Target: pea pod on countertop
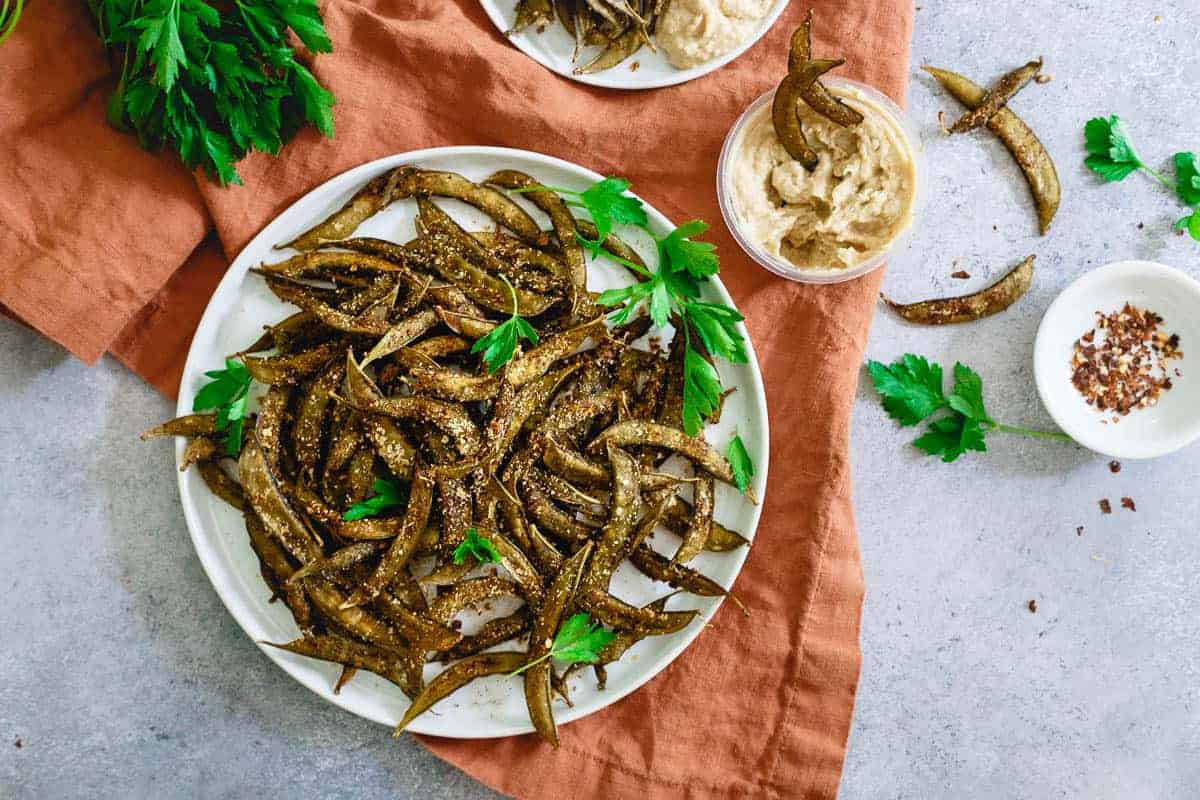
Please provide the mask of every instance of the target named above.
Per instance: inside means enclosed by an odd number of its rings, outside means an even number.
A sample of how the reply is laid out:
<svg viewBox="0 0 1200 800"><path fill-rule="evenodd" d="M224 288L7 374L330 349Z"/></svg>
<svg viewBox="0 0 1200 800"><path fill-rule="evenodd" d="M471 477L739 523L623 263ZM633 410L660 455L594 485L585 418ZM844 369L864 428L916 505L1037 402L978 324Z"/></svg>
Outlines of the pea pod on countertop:
<svg viewBox="0 0 1200 800"><path fill-rule="evenodd" d="M1030 255L997 282L978 292L963 296L936 299L906 304L899 304L885 297L886 304L904 319L917 324L938 325L975 321L1004 311L1024 295L1033 282L1035 255Z"/></svg>

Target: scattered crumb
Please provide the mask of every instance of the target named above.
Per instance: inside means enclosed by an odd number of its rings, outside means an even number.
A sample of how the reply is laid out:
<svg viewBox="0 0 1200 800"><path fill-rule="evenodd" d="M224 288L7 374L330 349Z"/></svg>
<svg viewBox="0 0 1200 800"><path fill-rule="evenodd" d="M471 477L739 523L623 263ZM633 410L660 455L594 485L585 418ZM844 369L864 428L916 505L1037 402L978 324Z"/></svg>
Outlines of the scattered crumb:
<svg viewBox="0 0 1200 800"><path fill-rule="evenodd" d="M23 742L21 738L17 737L14 742L14 746L18 749L23 748Z"/></svg>
<svg viewBox="0 0 1200 800"><path fill-rule="evenodd" d="M1136 512L1136 505L1132 498L1126 496L1121 498L1121 506L1131 511Z"/></svg>
<svg viewBox="0 0 1200 800"><path fill-rule="evenodd" d="M450 626L453 630L461 630L462 626L462 621L457 619L451 621Z"/></svg>
<svg viewBox="0 0 1200 800"><path fill-rule="evenodd" d="M632 72L637 71L640 67L640 61L634 61L630 66L630 71Z"/></svg>
<svg viewBox="0 0 1200 800"><path fill-rule="evenodd" d="M1032 613L1036 613L1037 609L1037 603L1035 599L1030 599L1027 604L1028 610Z"/></svg>
<svg viewBox="0 0 1200 800"><path fill-rule="evenodd" d="M1143 222L1139 222L1136 226L1138 230L1142 230L1146 227L1145 226Z"/></svg>
<svg viewBox="0 0 1200 800"><path fill-rule="evenodd" d="M1162 22L1162 18L1161 15L1155 15L1153 18L1153 22L1157 24Z"/></svg>
<svg viewBox="0 0 1200 800"><path fill-rule="evenodd" d="M1084 526L1077 526L1076 531L1077 536L1082 536L1085 529Z"/></svg>
<svg viewBox="0 0 1200 800"><path fill-rule="evenodd" d="M547 27L545 23L542 23L537 26L536 31L539 34L543 34Z"/></svg>
<svg viewBox="0 0 1200 800"><path fill-rule="evenodd" d="M946 116L944 111L938 111L938 119L939 125L943 133L949 134L949 130L946 121Z"/></svg>
<svg viewBox="0 0 1200 800"><path fill-rule="evenodd" d="M1053 80L1053 76L1049 74L1042 73L1037 75L1034 79L1036 83L1044 85L1049 83Z"/></svg>
<svg viewBox="0 0 1200 800"><path fill-rule="evenodd" d="M997 224L993 224L993 231L998 231L998 226Z"/></svg>
<svg viewBox="0 0 1200 800"><path fill-rule="evenodd" d="M951 274L951 278L962 279L969 279L971 276L967 271L963 270L959 270Z"/></svg>
<svg viewBox="0 0 1200 800"><path fill-rule="evenodd" d="M1099 505L1100 509L1103 514L1112 514L1112 508L1109 499L1105 498L1099 501Z"/></svg>
<svg viewBox="0 0 1200 800"><path fill-rule="evenodd" d="M1108 465L1111 473L1116 474L1121 472L1122 466L1120 461L1113 459L1115 460L1110 461Z"/></svg>

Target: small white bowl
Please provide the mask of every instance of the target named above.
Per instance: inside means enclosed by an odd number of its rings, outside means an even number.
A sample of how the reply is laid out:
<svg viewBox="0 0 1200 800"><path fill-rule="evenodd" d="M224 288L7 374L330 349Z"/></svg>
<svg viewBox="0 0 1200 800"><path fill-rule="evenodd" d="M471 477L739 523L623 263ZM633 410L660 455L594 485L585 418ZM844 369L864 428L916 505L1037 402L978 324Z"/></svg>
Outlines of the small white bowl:
<svg viewBox="0 0 1200 800"><path fill-rule="evenodd" d="M717 193L722 216L734 239L753 260L772 273L797 282L825 284L847 281L869 273L882 266L889 255L904 245L909 239L924 202L925 165L919 133L911 118L889 97L873 87L851 79L833 76L821 79L825 85L831 87L851 87L893 119L907 141L912 157L916 184L908 226L897 234L886 248L858 265L844 269L816 270L798 268L789 261L766 252L759 243L746 236L741 230L735 193L730 183L737 143L744 128L762 107L773 102L775 91L770 91L756 99L735 122L724 141L716 172Z"/></svg>
<svg viewBox="0 0 1200 800"><path fill-rule="evenodd" d="M1034 367L1037 389L1046 408L1060 428L1081 445L1110 457L1130 459L1153 458L1171 453L1200 438L1200 375L1190 373L1200 368L1200 355L1189 355L1193 349L1200 354L1200 283L1176 269L1150 261L1123 261L1092 270L1067 287L1049 307L1039 327L1034 348ZM1127 303L1163 316L1162 330L1179 335L1183 357L1169 362L1173 387L1162 394L1156 406L1135 410L1113 422L1113 412L1102 412L1089 405L1071 382L1073 346L1078 338L1095 327L1097 311L1112 313Z"/></svg>

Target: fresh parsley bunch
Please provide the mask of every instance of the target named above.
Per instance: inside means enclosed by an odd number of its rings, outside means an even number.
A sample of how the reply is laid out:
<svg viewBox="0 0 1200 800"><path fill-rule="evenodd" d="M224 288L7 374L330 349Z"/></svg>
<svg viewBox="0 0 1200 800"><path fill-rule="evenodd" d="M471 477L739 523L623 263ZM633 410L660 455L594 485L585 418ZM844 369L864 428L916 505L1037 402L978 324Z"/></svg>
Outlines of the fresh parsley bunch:
<svg viewBox="0 0 1200 800"><path fill-rule="evenodd" d="M1120 182L1137 170L1143 172L1176 194L1180 201L1192 210L1176 222L1175 229L1188 232L1193 239L1200 241L1200 172L1196 167L1197 155L1191 152L1179 152L1174 155L1175 177L1173 182L1168 176L1146 164L1137 154L1122 120L1115 116L1092 118L1085 125L1086 148L1089 154L1085 160L1086 166L1107 182Z"/></svg>
<svg viewBox="0 0 1200 800"><path fill-rule="evenodd" d="M235 0L219 9L201 0L89 0L101 39L116 53L122 66L118 85L108 102L108 121L120 129L133 131L145 149L174 148L189 168L201 167L221 184L241 183L234 164L252 149L274 154L308 121L327 136L333 136L333 97L297 59L288 39L289 28L311 52L329 52L333 48L314 0Z"/></svg>
<svg viewBox="0 0 1200 800"><path fill-rule="evenodd" d="M957 362L953 369L954 383L950 395L944 393L943 368L938 364L911 353L889 366L877 361L869 361L867 367L886 412L903 427L914 426L944 411L948 412L932 420L925 434L912 441L913 445L931 455L939 455L946 464L954 461L969 450L983 452L987 450L985 438L989 432L998 431L1034 437L1071 441L1066 434L1040 431L998 423L989 416L984 406L981 377L967 366Z"/></svg>

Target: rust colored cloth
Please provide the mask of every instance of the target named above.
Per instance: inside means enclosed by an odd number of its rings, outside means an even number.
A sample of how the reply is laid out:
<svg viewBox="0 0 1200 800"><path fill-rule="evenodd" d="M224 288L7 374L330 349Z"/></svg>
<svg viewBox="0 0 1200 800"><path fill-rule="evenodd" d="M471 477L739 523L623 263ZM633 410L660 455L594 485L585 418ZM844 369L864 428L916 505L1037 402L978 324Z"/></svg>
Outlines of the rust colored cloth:
<svg viewBox="0 0 1200 800"><path fill-rule="evenodd" d="M762 521L736 591L754 615L747 621L729 603L688 650L644 688L600 713L563 727L557 752L525 736L493 741L423 740L431 750L501 792L528 798L583 796L666 798L833 797L837 792L859 672L859 626L863 586L852 509L847 455L849 414L880 275L833 286L804 286L773 277L744 257L722 224L713 187L716 160L727 130L741 111L782 77L788 37L807 5L795 2L766 37L730 66L688 84L647 93L588 88L555 76L510 46L494 29L476 0L327 0L323 10L336 52L316 59L314 72L338 96L334 141L307 129L276 158L254 154L239 167L246 186L223 189L189 174L168 154L149 154L105 125L103 103L113 81L80 2L41 0L0 51L0 135L8 144L0 170L0 304L88 362L109 351L165 393L174 394L191 331L230 258L268 221L316 184L359 163L391 153L440 145L482 144L534 149L632 180L635 190L673 219L705 218L722 256L722 276L746 316L765 379L773 438L769 483ZM905 0L817 0L816 52L846 57L844 72L903 99L913 7Z"/></svg>

